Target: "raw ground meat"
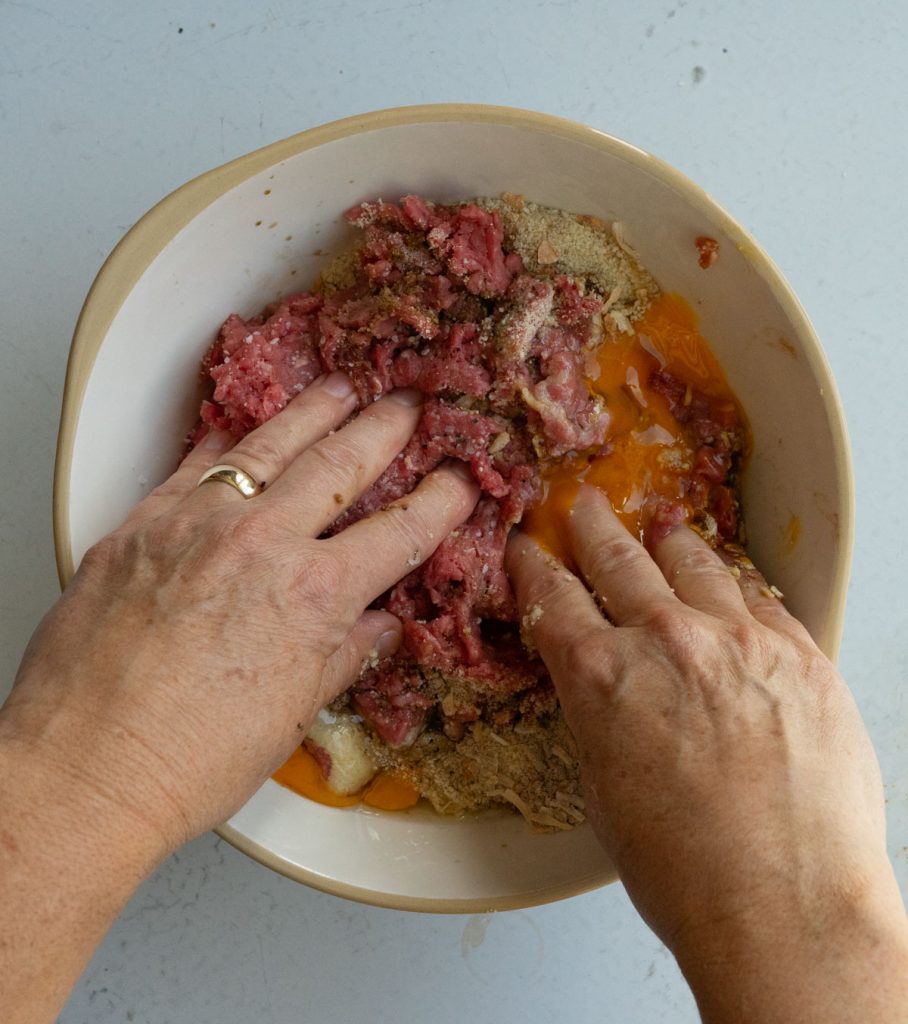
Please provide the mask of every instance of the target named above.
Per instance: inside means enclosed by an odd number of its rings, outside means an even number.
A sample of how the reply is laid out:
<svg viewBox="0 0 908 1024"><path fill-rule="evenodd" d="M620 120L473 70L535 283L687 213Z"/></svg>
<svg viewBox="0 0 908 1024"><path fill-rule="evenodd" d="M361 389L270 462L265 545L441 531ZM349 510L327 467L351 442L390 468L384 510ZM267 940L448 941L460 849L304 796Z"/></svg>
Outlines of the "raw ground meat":
<svg viewBox="0 0 908 1024"><path fill-rule="evenodd" d="M607 410L586 384L585 365L602 334L604 296L582 279L553 271L528 273L518 252L507 246L500 212L472 203L442 207L408 195L399 203L365 202L347 212L348 223L362 230L351 284L287 297L249 320L230 315L204 359L203 370L214 388L201 408L201 423L228 429L238 438L267 420L323 372L342 369L354 382L361 409L395 387L416 387L426 396L422 419L411 441L374 485L333 526L335 532L408 493L423 476L449 457L467 462L484 493L470 519L441 543L436 552L377 602L404 620L403 644L396 658L366 669L345 698L390 750L409 748L427 728L456 743L471 723L483 722L494 728L545 719L557 707L545 668L520 642L516 606L502 563L508 532L539 494L541 466L568 453L601 449L610 423ZM720 535L733 537L737 505L716 498L730 469L729 452L708 403L690 397L685 384L666 372L655 384L681 420L693 417L702 436L695 477L702 490L700 505L717 504ZM677 522L678 509L661 507L653 514L657 525Z"/></svg>

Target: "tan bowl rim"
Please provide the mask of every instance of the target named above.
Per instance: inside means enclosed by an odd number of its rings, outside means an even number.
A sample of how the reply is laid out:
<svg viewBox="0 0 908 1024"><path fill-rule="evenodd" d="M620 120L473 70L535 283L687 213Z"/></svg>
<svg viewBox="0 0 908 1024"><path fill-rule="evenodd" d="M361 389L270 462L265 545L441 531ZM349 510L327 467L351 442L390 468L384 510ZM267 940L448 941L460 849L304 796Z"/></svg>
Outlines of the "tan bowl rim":
<svg viewBox="0 0 908 1024"><path fill-rule="evenodd" d="M837 473L846 484L839 509L839 541L844 554L832 587L836 598L819 645L834 661L840 647L854 534L854 479L843 410L831 369L808 316L781 273L756 240L704 190L675 168L641 149L595 128L550 114L498 105L447 103L388 108L333 121L280 140L206 172L184 184L156 204L128 231L103 263L87 295L75 327L67 365L54 470L53 521L56 562L61 586L65 588L75 572L69 514L70 476L76 429L87 383L98 352L119 309L145 270L177 233L222 194L274 164L331 141L383 128L410 124L452 122L491 123L538 130L613 153L668 182L696 208L715 220L744 252L794 326L807 362L822 388L821 398L832 431ZM394 896L333 881L285 861L225 824L215 832L247 855L278 872L317 889L364 903L396 909L438 913L476 913L524 908L590 891L615 879L612 871L519 896L461 900Z"/></svg>

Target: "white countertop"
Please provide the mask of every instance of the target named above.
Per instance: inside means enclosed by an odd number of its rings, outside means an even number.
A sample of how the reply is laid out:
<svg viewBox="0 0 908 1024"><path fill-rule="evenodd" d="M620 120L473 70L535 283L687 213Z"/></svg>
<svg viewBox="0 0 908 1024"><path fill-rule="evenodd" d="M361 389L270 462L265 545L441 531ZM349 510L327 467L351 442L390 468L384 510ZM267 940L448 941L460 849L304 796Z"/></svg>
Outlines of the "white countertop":
<svg viewBox="0 0 908 1024"><path fill-rule="evenodd" d="M533 108L587 122L658 154L702 184L760 240L784 272L815 322L839 383L852 436L858 495L857 542L841 666L855 693L883 763L890 817L890 851L908 892L908 607L902 586L908 481L904 468L906 273L900 246L908 233L905 169L908 163L908 6L899 1L676 0L507 2L248 0L139 3L0 0L0 561L0 693L5 691L31 630L57 593L51 538L51 480L57 418L70 336L83 297L102 261L132 222L174 187L208 168L307 127L363 110L421 102L477 101ZM639 921L619 885L546 908L482 918L418 916L367 908L317 893L267 871L209 834L174 856L137 893L97 954L60 1019L66 1024L404 1021L423 1022L694 1022L696 1008L670 956Z"/></svg>

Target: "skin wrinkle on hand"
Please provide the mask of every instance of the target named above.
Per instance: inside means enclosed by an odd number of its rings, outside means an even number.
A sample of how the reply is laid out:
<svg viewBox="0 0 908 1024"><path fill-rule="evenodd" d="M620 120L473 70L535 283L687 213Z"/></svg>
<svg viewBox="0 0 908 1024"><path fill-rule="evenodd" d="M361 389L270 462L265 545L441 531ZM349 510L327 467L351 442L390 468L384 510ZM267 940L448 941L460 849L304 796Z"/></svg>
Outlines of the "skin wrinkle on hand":
<svg viewBox="0 0 908 1024"><path fill-rule="evenodd" d="M5 888L0 869L0 904L23 924L24 940L52 952L39 990L10 964L0 978L0 998L7 1012L46 999L49 1020L90 953L136 883L166 852L230 817L294 749L320 708L353 682L363 660L377 655L394 617L365 609L407 573L415 546L423 556L471 514L479 489L457 473L431 472L393 515L379 513L328 539L318 539L323 506L299 498L318 494L340 512L330 461L307 459L308 445L328 436L347 446L357 433L356 420L339 425L349 415L343 402L327 406L316 390L302 394L275 418L239 444L284 459L289 440L298 445L281 471L260 473L273 484L256 498L238 500L231 488L196 487L202 471L232 456L222 443L196 445L173 476L132 511L125 524L89 552L71 585L44 620L22 663L13 693L0 715L0 812L20 836L33 835L55 879L60 874L52 853L69 851L42 833L29 804L58 800L28 796L43 778L35 765L24 784L8 761L3 736L16 735L49 766L54 785L65 776L67 808L98 807L91 837L71 830L85 847L79 854L105 864L118 842L126 853L117 874L86 874L93 921L87 922L77 901L57 906L52 916L30 915L20 904L26 887ZM383 419L382 430L370 430L356 469L365 485L380 474L409 440L419 414L413 407L381 400L363 416ZM46 650L66 652L47 672ZM33 872L44 870L42 857L29 857ZM180 665L177 672L162 673L163 664ZM141 820L128 812L141 807Z"/></svg>
<svg viewBox="0 0 908 1024"><path fill-rule="evenodd" d="M519 532L512 536L506 557L520 608L552 676L580 753L590 819L639 911L677 957L707 1023L740 1019L741 1006L761 1021L812 1021L896 1023L908 1002L908 926L885 846L885 813L878 766L858 712L842 680L742 553L733 551L738 576L689 529L668 535L652 552L601 567L585 548L596 541L628 554L624 529L606 501L599 504L590 531L569 530L575 559L602 571L596 597L611 608L610 623L581 579ZM267 494L239 502L229 488L196 488L201 471L230 454L200 444L166 485L145 499L120 529L89 552L72 584L40 625L0 718L0 817L18 849L0 846L0 916L17 922L17 942L0 973L0 1000L13 1019L53 1016L95 946L138 883L168 851L231 815L290 752L321 707L352 682L363 661L376 656L390 620L367 606L406 572L414 549L426 552L470 515L479 489L445 468L427 476L406 503L381 511L328 539L319 539L319 504L299 513L299 487L277 472ZM393 430L375 431L360 478L378 475L400 450ZM333 492L332 466L322 459L304 484L327 499ZM691 565L671 592L665 577L680 544ZM281 417L305 409L305 394L260 430L281 430ZM26 762L10 753L9 736L33 755ZM298 471L307 454L300 449L290 464ZM542 583L546 606L531 600ZM29 900L50 891L55 902Z"/></svg>
<svg viewBox="0 0 908 1024"><path fill-rule="evenodd" d="M578 608L591 596L582 582L522 535L512 537L507 558L523 616L535 607L536 581L544 573L560 580L545 596L546 615L533 632L580 748L588 814L637 908L677 956L707 1022L737 1020L745 1000L755 1020L797 1019L814 1021L902 1020L890 1012L908 1003L908 924L886 853L881 781L869 740L843 681L755 570L746 568L740 549L731 551L738 573L717 573L726 567L692 529L673 533L654 552L665 589L669 548L688 570L681 573L656 634L645 625L627 629L621 616L584 625L583 662L559 656L578 630ZM858 903L839 902L855 877L862 879ZM604 504L601 513L611 523L603 538L624 529ZM863 983L865 969L886 980L869 991ZM590 541L575 533L573 559L583 561L576 546ZM611 641L604 634L596 655L595 630L609 629ZM607 662L609 649L624 651L621 661ZM860 998L862 1010L853 1018L849 1010ZM640 856L640 850L660 850L658 857ZM609 664L608 686L602 687L604 664ZM775 922L785 920L787 929L780 937ZM658 817L638 810L661 807ZM755 881L762 895L750 900ZM818 717L816 700L826 705Z"/></svg>

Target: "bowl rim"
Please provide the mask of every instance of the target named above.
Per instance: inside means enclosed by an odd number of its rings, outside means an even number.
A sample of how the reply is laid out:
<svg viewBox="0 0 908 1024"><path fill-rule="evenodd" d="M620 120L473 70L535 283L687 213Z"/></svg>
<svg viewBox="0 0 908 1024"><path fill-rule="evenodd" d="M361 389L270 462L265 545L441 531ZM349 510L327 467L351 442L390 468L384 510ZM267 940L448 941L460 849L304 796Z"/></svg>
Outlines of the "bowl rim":
<svg viewBox="0 0 908 1024"><path fill-rule="evenodd" d="M383 128L425 123L493 123L509 127L529 128L609 152L664 180L695 208L709 214L744 253L795 328L810 370L821 385L821 401L831 429L836 472L844 484L837 509L840 558L832 589L835 596L819 646L834 662L841 642L854 536L854 480L850 448L841 400L827 359L809 317L778 268L755 239L702 188L670 164L636 146L590 126L550 114L506 106L462 103L441 103L386 108L325 123L262 147L199 175L168 194L139 219L108 255L93 281L76 322L67 364L55 458L53 488L53 524L56 565L62 589L75 574L69 511L71 470L77 424L91 370L115 316L146 269L182 228L227 191L277 163L327 143ZM387 894L331 880L290 863L225 824L216 829L217 834L250 857L288 877L334 895L387 908L437 913L479 913L528 907L584 893L614 880L613 869L566 884L515 896L484 899L438 899Z"/></svg>
<svg viewBox="0 0 908 1024"><path fill-rule="evenodd" d="M396 894L392 895L378 890L330 879L290 863L277 854L241 833L228 822L216 827L213 831L221 838L254 860L276 872L320 891L366 905L407 912L457 915L475 915L525 909L552 903L593 891L618 880L617 872L610 864L606 870L591 872L576 880L526 890L514 896L470 897L425 897ZM347 814L356 808L346 808Z"/></svg>

